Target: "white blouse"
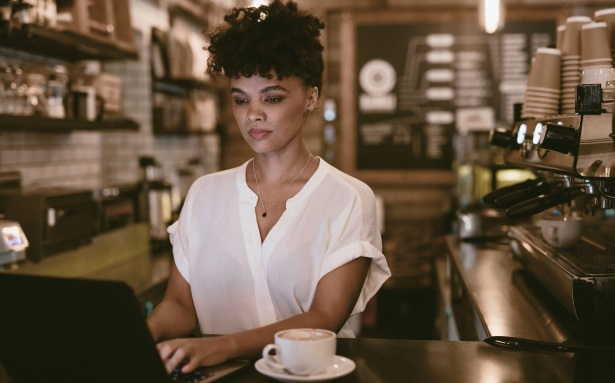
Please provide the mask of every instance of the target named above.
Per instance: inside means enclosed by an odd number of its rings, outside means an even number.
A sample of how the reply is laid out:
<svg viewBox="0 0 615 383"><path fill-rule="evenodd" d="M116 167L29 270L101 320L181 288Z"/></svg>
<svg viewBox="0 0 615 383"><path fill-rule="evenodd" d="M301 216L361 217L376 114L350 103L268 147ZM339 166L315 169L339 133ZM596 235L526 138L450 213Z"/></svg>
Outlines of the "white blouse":
<svg viewBox="0 0 615 383"><path fill-rule="evenodd" d="M359 298L351 314L355 315L363 311L367 303L391 274L381 249L382 245L376 214L376 202L373 192L367 185L329 165L321 157L318 169L297 195L287 200L285 212L261 244L255 212L258 197L247 185L245 173L249 161L238 167L200 177L190 188L179 219L168 228L172 244L176 266L190 286L200 328L203 334L225 334L264 326L309 311L318 282L327 273L358 257L372 258L370 269ZM347 321L337 336L344 337L355 337Z"/></svg>

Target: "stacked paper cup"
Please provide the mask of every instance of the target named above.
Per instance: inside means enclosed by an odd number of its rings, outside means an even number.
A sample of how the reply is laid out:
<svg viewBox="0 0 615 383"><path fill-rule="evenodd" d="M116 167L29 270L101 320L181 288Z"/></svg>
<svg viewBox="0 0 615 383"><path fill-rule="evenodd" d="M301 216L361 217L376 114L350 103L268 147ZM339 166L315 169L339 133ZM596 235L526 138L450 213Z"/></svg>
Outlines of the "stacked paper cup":
<svg viewBox="0 0 615 383"><path fill-rule="evenodd" d="M560 49L561 51L563 43L563 38L565 33L566 27L565 23L564 25L560 25L557 27L556 44L555 48Z"/></svg>
<svg viewBox="0 0 615 383"><path fill-rule="evenodd" d="M599 10L594 13L594 21L599 22L605 22L607 25L607 33L609 41L609 46L613 55L615 51L615 37L614 39L615 31L615 8L611 8L607 9Z"/></svg>
<svg viewBox="0 0 615 383"><path fill-rule="evenodd" d="M550 48L538 48L533 59L528 77L528 81L521 113L521 118L539 118L558 114L560 98L560 79L561 57L561 50Z"/></svg>
<svg viewBox="0 0 615 383"><path fill-rule="evenodd" d="M561 112L564 114L575 114L575 109L576 86L581 82L581 35L582 27L592 21L590 17L582 16L573 16L566 19L565 29L562 40L561 77Z"/></svg>
<svg viewBox="0 0 615 383"><path fill-rule="evenodd" d="M581 66L582 69L581 84L600 84L602 89L606 88L606 81L615 80L615 71L613 67L613 63L607 26L606 22L594 22L583 25L581 35L581 45L582 49Z"/></svg>

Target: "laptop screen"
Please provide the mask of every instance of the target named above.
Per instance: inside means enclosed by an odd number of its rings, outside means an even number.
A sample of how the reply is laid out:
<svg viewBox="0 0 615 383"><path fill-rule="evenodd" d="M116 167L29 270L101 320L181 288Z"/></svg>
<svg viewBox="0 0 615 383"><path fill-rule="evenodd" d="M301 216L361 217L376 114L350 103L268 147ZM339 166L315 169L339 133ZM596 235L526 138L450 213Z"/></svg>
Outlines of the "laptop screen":
<svg viewBox="0 0 615 383"><path fill-rule="evenodd" d="M123 282L17 275L0 273L0 360L11 377L20 382L41 382L45 381L118 383L129 382L166 383L170 381L145 322L145 316L131 288Z"/></svg>

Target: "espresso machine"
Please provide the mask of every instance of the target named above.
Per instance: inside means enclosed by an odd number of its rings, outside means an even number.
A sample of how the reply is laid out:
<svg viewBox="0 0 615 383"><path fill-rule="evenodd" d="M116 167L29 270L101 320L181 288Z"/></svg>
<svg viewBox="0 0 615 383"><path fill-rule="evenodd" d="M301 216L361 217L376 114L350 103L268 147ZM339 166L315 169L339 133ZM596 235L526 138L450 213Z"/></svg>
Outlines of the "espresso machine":
<svg viewBox="0 0 615 383"><path fill-rule="evenodd" d="M505 149L505 158L508 163L532 169L538 177L492 192L484 197L485 203L504 210L509 218L516 219L542 214L559 215L567 214L582 217L583 225L578 239L564 247L554 246L535 223L511 226L508 234L512 251L526 269L576 320L590 325L599 324L612 329L615 318L615 221L612 208L615 197L615 123L613 116L615 81L607 81L605 88L600 84L579 84L576 89L575 114L516 120L511 129L495 129L491 131L490 143Z"/></svg>

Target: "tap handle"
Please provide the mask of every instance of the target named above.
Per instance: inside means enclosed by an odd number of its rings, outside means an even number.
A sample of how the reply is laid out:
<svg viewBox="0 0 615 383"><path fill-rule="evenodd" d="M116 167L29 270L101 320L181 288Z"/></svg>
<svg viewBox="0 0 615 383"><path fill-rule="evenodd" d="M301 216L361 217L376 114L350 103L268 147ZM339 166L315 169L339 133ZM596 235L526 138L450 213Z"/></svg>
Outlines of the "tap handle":
<svg viewBox="0 0 615 383"><path fill-rule="evenodd" d="M531 199L513 206L505 210L506 214L509 219L515 219L528 217L560 204L569 202L576 196L585 193L580 189L575 189L564 189L556 192Z"/></svg>
<svg viewBox="0 0 615 383"><path fill-rule="evenodd" d="M560 153L567 154L573 152L578 139L578 133L576 129L571 127L568 127L553 123L546 123L545 128L545 135L541 144L541 148L555 151Z"/></svg>
<svg viewBox="0 0 615 383"><path fill-rule="evenodd" d="M541 181L536 179L528 179L528 180L508 186L497 189L485 195L482 199L484 203L490 204L494 202L499 198L509 193L519 190L524 190L531 187L538 185Z"/></svg>
<svg viewBox="0 0 615 383"><path fill-rule="evenodd" d="M503 148L508 148L513 142L512 131L502 128L495 128L490 131L489 137L489 141L491 145Z"/></svg>
<svg viewBox="0 0 615 383"><path fill-rule="evenodd" d="M504 195L494 200L493 206L497 208L508 208L515 205L520 203L552 192L553 186L545 182L541 182L537 184L537 185L522 189L511 192Z"/></svg>

